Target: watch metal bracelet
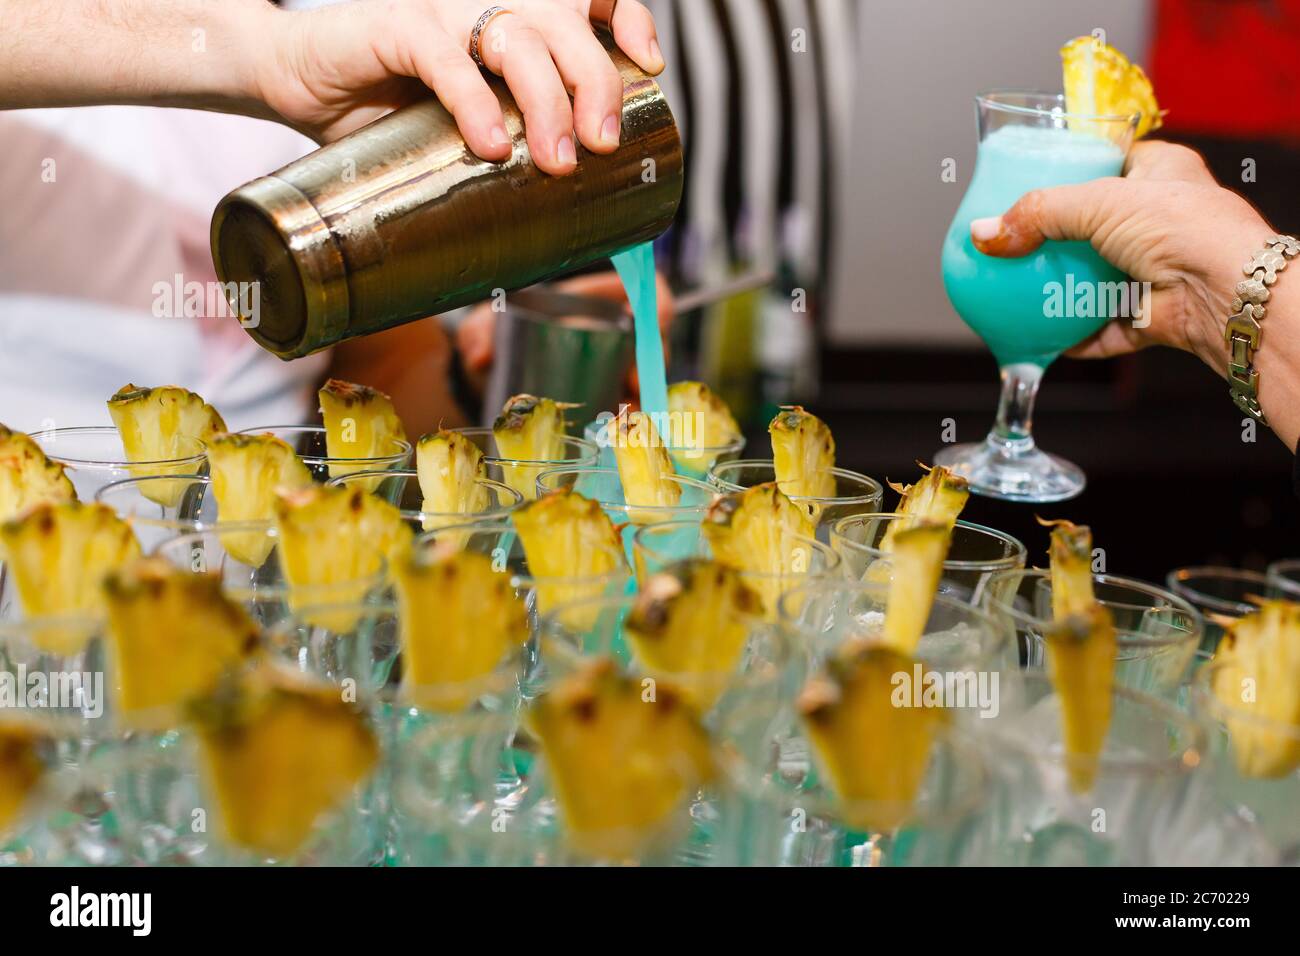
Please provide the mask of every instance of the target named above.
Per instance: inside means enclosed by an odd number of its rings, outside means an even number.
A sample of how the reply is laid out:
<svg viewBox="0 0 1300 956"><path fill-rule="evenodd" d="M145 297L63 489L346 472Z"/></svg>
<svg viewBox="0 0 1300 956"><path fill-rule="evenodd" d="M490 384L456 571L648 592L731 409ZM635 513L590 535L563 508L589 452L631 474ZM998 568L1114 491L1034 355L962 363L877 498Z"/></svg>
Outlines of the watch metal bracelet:
<svg viewBox="0 0 1300 956"><path fill-rule="evenodd" d="M1243 273L1250 278L1236 284L1232 310L1224 331L1225 342L1230 352L1228 377L1231 397L1238 408L1263 424L1267 424L1258 400L1259 388L1259 372L1254 368L1253 359L1262 342L1262 323L1266 313L1266 306L1279 273L1286 268L1288 261L1300 255L1300 241L1291 236L1275 235L1266 240L1265 248L1256 253L1243 268Z"/></svg>

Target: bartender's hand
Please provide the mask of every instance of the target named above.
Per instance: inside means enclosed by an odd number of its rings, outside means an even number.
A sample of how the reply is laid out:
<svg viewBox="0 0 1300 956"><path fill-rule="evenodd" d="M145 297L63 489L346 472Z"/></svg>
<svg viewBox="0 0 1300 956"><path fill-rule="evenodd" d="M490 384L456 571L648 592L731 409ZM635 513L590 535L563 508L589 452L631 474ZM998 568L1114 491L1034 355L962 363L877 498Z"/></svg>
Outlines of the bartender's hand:
<svg viewBox="0 0 1300 956"><path fill-rule="evenodd" d="M483 159L501 161L510 157L510 143L499 104L469 53L470 34L491 0L356 0L307 11L282 11L263 0L101 0L95 3L0 1L0 109L107 104L176 105L278 119L322 142L332 141L433 90L455 117L468 145ZM609 153L619 146L623 88L620 76L588 21L591 0L504 0L510 11L494 18L482 36L480 50L488 69L504 77L523 112L532 159L545 172L562 175L576 168L578 142L593 152ZM652 15L638 0L618 0L612 26L617 45L646 72L658 74L664 67Z"/></svg>
<svg viewBox="0 0 1300 956"><path fill-rule="evenodd" d="M274 55L264 59L257 81L262 98L280 117L323 142L336 139L431 88L454 116L468 144L481 158L500 161L510 156L510 142L498 103L468 51L471 31L491 0L363 0L272 17ZM524 114L530 152L538 166L553 175L572 171L577 161L574 132L584 147L601 154L616 150L620 139L623 96L622 79L588 22L590 0L506 0L510 12L495 16L481 37L480 52L488 68L505 79ZM619 48L648 72L657 74L664 68L652 15L638 0L619 0L612 25Z"/></svg>

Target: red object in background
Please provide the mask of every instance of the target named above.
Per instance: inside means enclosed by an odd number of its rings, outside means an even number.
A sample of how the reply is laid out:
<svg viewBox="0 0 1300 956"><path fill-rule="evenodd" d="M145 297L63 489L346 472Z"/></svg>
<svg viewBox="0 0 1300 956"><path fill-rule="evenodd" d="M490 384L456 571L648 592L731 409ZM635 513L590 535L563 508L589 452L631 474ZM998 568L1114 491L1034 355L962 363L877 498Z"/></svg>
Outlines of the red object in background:
<svg viewBox="0 0 1300 956"><path fill-rule="evenodd" d="M1160 106L1169 111L1164 123L1171 132L1235 138L1300 142L1300 0L1157 0L1154 39L1148 66Z"/></svg>

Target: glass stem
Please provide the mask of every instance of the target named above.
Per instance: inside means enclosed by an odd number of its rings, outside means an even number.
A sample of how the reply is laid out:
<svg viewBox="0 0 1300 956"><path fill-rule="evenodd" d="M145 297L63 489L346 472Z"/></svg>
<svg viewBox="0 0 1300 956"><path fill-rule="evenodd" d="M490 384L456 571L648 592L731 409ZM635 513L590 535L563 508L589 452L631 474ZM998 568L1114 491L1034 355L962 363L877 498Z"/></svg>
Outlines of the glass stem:
<svg viewBox="0 0 1300 956"><path fill-rule="evenodd" d="M1001 455L1012 458L1021 456L1033 450L1035 445L1032 435L1032 422L1034 406L1043 374L1043 369L1036 365L1028 363L1018 363L1002 367L1001 372L1002 388L997 416L994 426L988 437L988 442Z"/></svg>

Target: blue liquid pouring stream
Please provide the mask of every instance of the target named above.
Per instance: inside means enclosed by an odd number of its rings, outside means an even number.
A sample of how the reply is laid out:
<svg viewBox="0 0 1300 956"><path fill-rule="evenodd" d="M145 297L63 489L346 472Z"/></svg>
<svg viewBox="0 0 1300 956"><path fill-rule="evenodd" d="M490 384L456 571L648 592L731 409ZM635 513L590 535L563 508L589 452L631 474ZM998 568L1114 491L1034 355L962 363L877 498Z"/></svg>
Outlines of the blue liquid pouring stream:
<svg viewBox="0 0 1300 956"><path fill-rule="evenodd" d="M641 411L649 413L668 413L666 373L663 356L663 343L658 321L655 257L653 243L647 242L614 255L612 261L625 287L634 317L636 367L638 371Z"/></svg>
<svg viewBox="0 0 1300 956"><path fill-rule="evenodd" d="M652 242L646 242L614 255L612 261L624 285L634 315L635 354L640 390L641 411L648 413L668 413L666 374L661 330L659 326L654 246ZM626 655L621 632L613 649ZM632 594L636 591L636 579L629 579L625 593Z"/></svg>

